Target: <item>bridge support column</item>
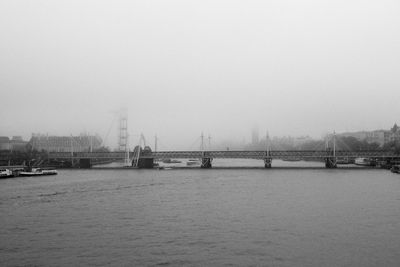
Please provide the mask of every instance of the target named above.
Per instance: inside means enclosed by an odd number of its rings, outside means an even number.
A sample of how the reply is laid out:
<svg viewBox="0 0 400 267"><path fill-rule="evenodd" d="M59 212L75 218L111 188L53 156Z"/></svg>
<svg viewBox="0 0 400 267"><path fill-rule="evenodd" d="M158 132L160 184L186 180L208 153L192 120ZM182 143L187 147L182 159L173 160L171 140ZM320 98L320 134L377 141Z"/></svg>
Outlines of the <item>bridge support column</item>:
<svg viewBox="0 0 400 267"><path fill-rule="evenodd" d="M90 158L83 158L79 159L79 168L83 168L88 169L92 167L91 160Z"/></svg>
<svg viewBox="0 0 400 267"><path fill-rule="evenodd" d="M325 167L328 168L336 168L337 166L337 162L336 158L325 158Z"/></svg>
<svg viewBox="0 0 400 267"><path fill-rule="evenodd" d="M137 166L139 168L148 169L152 169L154 166L154 158L139 158Z"/></svg>
<svg viewBox="0 0 400 267"><path fill-rule="evenodd" d="M202 158L201 168L212 168L212 158Z"/></svg>
<svg viewBox="0 0 400 267"><path fill-rule="evenodd" d="M264 162L265 168L271 168L272 166L272 158L264 158Z"/></svg>

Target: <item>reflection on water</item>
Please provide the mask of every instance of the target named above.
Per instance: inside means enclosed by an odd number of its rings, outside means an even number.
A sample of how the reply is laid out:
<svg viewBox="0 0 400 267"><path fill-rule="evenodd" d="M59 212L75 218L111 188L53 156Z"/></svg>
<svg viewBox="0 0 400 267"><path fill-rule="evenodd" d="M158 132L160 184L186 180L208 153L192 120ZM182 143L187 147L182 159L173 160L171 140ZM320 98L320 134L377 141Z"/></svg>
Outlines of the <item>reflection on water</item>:
<svg viewBox="0 0 400 267"><path fill-rule="evenodd" d="M58 176L22 178L0 180L0 210L2 227L0 231L0 252L1 266L42 266L113 265L120 266L185 265L208 266L212 265L263 266L400 266L400 176L387 171L370 169L353 170L339 169L334 170L320 169L260 169L124 170L60 170ZM296 162L275 162L293 166ZM254 163L262 167L262 161Z"/></svg>

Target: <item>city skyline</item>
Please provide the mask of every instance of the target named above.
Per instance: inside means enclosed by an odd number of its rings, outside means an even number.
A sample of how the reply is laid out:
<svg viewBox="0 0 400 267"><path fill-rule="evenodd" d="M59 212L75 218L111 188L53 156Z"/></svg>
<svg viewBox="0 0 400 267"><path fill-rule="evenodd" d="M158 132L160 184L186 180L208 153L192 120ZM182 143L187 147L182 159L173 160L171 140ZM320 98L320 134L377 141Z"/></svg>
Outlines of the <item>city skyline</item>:
<svg viewBox="0 0 400 267"><path fill-rule="evenodd" d="M170 149L197 150L196 145L202 151L201 139L203 136L204 150L224 149L228 147L235 149L243 149L247 147L254 148L264 146L268 135L271 142L281 142L281 141L300 144L304 143L330 139L333 134L343 137L353 137L360 141L365 141L369 143L377 143L380 147L389 142L400 138L399 128L395 122L393 126L386 129L378 129L370 131L338 132L334 131L318 138L311 137L310 135L294 136L290 135L278 136L270 135L268 131L261 135L258 126L254 125L249 131L248 136L244 137L240 140L216 140L209 134L206 135L202 132L199 136L195 137L190 145L181 143L179 147L174 147L171 145L164 145L164 139L161 143L158 135L148 137L142 136L136 136L144 140L152 149L156 149L154 144L157 142L158 150L172 150ZM9 139L9 146L11 146L11 142L20 141L28 143L38 143L31 140L41 138L44 143L40 145L41 149L46 149L48 146L56 148L52 150L58 151L54 142L64 142L67 147L71 146L69 139L74 140L77 138L89 138L85 147L92 147L89 143L92 140L98 140L93 147L96 149L103 147L110 149L111 151L120 150L125 150L120 148L119 132L112 136L117 140L109 140L109 136L103 137L96 133L93 136L86 132L78 135L54 135L47 133L32 133L30 137L26 138L16 134L9 136L0 136L5 146ZM128 132L128 142L127 147L131 150L141 142L136 142ZM82 149L87 150L87 148L81 148L77 141L73 141L74 146L78 149ZM51 138L51 145L45 143Z"/></svg>

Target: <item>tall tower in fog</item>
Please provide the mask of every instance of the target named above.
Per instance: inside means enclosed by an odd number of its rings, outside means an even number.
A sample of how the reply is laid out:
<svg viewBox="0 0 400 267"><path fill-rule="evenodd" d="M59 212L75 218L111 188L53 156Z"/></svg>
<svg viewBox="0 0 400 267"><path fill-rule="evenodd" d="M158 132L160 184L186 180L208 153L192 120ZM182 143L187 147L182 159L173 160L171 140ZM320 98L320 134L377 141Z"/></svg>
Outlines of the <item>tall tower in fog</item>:
<svg viewBox="0 0 400 267"><path fill-rule="evenodd" d="M127 151L128 147L128 122L127 115L128 117L127 110L128 109L121 109L120 113L119 114L119 139L118 143L119 147L119 151Z"/></svg>
<svg viewBox="0 0 400 267"><path fill-rule="evenodd" d="M253 145L257 145L259 142L259 129L257 125L255 125L252 130L252 143Z"/></svg>

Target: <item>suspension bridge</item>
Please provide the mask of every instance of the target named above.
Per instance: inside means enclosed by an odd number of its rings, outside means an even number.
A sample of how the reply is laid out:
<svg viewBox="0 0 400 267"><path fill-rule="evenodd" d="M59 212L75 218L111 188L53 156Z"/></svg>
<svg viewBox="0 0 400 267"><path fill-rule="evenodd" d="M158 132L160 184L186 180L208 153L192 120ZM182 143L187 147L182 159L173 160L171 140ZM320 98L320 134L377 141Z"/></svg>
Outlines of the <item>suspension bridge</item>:
<svg viewBox="0 0 400 267"><path fill-rule="evenodd" d="M272 150L270 141L268 135L266 138L265 150L254 151L236 150L218 151L206 150L202 140L201 150L191 151L152 151L150 147L145 145L145 139L143 135L140 136L139 145L137 145L133 151L129 151L125 146L125 151L117 152L78 152L74 153L64 152L48 152L48 159L51 161L71 161L77 163L74 165L84 168L90 168L93 162L101 162L124 161L124 166L136 168L152 168L155 166L154 161L169 159L199 159L201 162L200 168L212 168L212 161L215 159L254 159L263 161L265 168L271 168L273 160L279 159L284 160L290 160L294 159L311 161L312 160L324 162L326 168L336 168L339 160L353 160L356 158L368 158L377 161L383 161L388 162L399 159L399 155L397 155L392 151L381 150L365 151L336 150L336 138L334 133L330 141L331 146L327 145L324 150Z"/></svg>

